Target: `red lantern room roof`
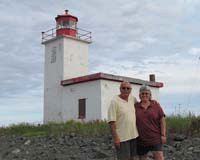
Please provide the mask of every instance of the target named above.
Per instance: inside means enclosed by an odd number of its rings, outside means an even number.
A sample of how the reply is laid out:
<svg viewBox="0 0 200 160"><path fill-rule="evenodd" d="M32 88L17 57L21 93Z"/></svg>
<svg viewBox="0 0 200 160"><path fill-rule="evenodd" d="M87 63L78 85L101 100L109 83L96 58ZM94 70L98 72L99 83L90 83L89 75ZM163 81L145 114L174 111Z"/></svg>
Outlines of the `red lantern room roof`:
<svg viewBox="0 0 200 160"><path fill-rule="evenodd" d="M67 20L76 20L76 22L78 22L78 18L69 14L68 15L68 10L65 10L65 15L59 15L54 19L57 21L69 19Z"/></svg>
<svg viewBox="0 0 200 160"><path fill-rule="evenodd" d="M42 32L42 44L44 44L55 39L59 38L64 36L65 37L71 38L83 41L87 43L92 43L92 41L91 32L87 31L77 27L78 18L77 17L70 14L68 14L68 10L65 10L65 14L63 15L57 15L56 19L55 17L56 23L56 28L53 28L44 32Z"/></svg>

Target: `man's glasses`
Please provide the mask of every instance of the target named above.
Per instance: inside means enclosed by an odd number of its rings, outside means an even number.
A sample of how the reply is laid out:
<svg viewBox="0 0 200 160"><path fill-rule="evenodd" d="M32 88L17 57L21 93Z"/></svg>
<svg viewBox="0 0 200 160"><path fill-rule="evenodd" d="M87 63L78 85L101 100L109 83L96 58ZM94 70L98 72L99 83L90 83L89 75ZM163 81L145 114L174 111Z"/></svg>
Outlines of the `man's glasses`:
<svg viewBox="0 0 200 160"><path fill-rule="evenodd" d="M121 87L124 91L126 89L127 90L131 90L133 88L127 87Z"/></svg>

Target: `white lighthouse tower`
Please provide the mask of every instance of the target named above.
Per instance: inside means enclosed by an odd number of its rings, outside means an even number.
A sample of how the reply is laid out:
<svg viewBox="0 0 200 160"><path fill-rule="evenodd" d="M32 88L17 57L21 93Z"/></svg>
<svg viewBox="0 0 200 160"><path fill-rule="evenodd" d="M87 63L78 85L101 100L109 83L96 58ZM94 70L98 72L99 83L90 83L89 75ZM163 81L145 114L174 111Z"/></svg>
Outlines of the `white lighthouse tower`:
<svg viewBox="0 0 200 160"><path fill-rule="evenodd" d="M77 28L78 18L72 15L68 14L68 10L66 10L64 15L59 15L55 18L56 22L56 28L49 30L46 32L42 32L42 42L45 46L45 53L44 76L44 122L49 121L57 121L62 120L63 114L62 108L63 104L62 103L64 98L62 93L64 88L60 84L61 80L77 77L83 76L88 74L88 46L91 42L91 33Z"/></svg>

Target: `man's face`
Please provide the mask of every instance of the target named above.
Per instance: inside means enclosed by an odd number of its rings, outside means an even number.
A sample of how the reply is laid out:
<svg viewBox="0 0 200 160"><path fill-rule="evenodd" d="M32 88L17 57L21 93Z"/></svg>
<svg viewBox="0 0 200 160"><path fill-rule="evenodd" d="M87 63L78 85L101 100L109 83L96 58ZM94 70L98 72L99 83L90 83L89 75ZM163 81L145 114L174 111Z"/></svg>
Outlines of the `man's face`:
<svg viewBox="0 0 200 160"><path fill-rule="evenodd" d="M131 87L130 83L126 82L122 82L121 86L120 87L120 91L122 96L128 97L131 92Z"/></svg>

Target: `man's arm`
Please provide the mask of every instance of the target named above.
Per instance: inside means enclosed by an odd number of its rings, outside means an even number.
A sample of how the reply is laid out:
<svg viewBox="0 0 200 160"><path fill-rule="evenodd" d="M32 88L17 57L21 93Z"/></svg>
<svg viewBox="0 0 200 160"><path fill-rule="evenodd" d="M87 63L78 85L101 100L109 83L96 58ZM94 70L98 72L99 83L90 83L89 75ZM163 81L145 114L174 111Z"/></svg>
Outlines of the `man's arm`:
<svg viewBox="0 0 200 160"><path fill-rule="evenodd" d="M116 148L120 148L120 140L117 134L116 129L115 121L113 121L109 122L109 124L111 129L112 135L114 142L114 144Z"/></svg>

